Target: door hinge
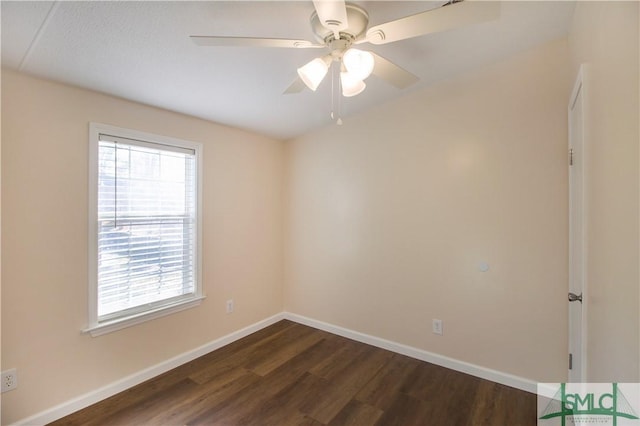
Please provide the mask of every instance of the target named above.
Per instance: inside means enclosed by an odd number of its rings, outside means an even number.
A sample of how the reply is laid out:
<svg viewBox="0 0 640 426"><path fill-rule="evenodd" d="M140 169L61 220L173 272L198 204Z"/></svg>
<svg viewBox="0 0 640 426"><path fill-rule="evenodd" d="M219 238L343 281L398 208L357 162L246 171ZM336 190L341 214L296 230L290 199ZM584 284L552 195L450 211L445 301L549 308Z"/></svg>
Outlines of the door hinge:
<svg viewBox="0 0 640 426"><path fill-rule="evenodd" d="M569 149L569 165L572 166L573 164L573 148Z"/></svg>
<svg viewBox="0 0 640 426"><path fill-rule="evenodd" d="M573 358L571 352L569 355L569 370L572 370L572 366L573 362L572 363Z"/></svg>

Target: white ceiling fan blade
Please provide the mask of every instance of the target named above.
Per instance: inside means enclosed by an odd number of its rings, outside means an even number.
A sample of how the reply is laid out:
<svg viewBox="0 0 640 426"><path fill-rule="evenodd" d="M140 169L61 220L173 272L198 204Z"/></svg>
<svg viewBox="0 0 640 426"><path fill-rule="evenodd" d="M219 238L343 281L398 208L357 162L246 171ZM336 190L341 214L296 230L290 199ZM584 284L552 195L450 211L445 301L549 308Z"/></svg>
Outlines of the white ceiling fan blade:
<svg viewBox="0 0 640 426"><path fill-rule="evenodd" d="M316 44L306 40L281 39L273 38L261 38L239 37L211 36L190 36L191 40L196 44L202 46L246 47L267 47L290 48L324 48L326 45Z"/></svg>
<svg viewBox="0 0 640 426"><path fill-rule="evenodd" d="M388 82L399 89L403 89L417 82L419 78L413 74L390 61L373 52L369 52L374 56L375 64L372 74Z"/></svg>
<svg viewBox="0 0 640 426"><path fill-rule="evenodd" d="M430 10L369 28L366 34L366 41L375 44L384 44L432 33L440 32L464 26L496 19L500 17L500 2L490 1L466 0Z"/></svg>
<svg viewBox="0 0 640 426"><path fill-rule="evenodd" d="M348 28L348 21L345 0L312 0L317 14L321 24L326 28L333 31L335 38L339 40L339 32Z"/></svg>
<svg viewBox="0 0 640 426"><path fill-rule="evenodd" d="M307 87L300 77L297 77L292 83L283 93L284 94L293 94L298 93L302 91Z"/></svg>

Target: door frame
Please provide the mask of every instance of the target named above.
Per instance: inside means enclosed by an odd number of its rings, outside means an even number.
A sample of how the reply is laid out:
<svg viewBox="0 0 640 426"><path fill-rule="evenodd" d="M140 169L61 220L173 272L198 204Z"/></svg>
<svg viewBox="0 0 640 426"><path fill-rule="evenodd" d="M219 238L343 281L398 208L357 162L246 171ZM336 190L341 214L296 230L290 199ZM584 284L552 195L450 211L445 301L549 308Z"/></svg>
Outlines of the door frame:
<svg viewBox="0 0 640 426"><path fill-rule="evenodd" d="M578 71L567 109L568 113L568 144L570 149L572 145L572 110L577 100L579 94L581 94L582 110L582 127L581 156L582 174L581 178L582 184L582 203L578 206L573 205L571 170L569 165L568 175L569 201L568 217L569 221L568 237L569 249L569 270L567 288L571 292L572 274L574 259L573 255L574 250L581 250L582 257L581 274L583 278L582 283L581 330L580 352L581 358L579 375L581 382L587 382L587 366L588 358L587 354L588 300L588 271L587 264L588 244L586 231L587 227L587 183L588 153L587 144L588 98L587 82L588 68L587 64L581 64ZM572 225L572 214L575 207L580 209L582 228L576 231ZM571 237L573 231L581 232L582 247L572 248ZM568 353L571 353L571 335L568 333ZM568 308L567 317L569 322L568 329L570 331L571 316ZM567 369L569 378L572 370Z"/></svg>

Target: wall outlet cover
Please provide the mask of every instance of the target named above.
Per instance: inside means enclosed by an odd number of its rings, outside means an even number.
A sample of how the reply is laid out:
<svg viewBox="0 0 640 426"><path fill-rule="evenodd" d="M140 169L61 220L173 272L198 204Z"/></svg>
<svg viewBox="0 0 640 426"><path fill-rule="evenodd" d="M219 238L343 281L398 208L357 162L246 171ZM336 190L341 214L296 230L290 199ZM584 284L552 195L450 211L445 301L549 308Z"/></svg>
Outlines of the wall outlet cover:
<svg viewBox="0 0 640 426"><path fill-rule="evenodd" d="M7 370L1 373L1 392L6 392L15 389L18 385L18 380L17 371L14 367L14 369Z"/></svg>
<svg viewBox="0 0 640 426"><path fill-rule="evenodd" d="M432 330L434 334L443 335L443 324L442 320L438 319L433 319L432 324Z"/></svg>

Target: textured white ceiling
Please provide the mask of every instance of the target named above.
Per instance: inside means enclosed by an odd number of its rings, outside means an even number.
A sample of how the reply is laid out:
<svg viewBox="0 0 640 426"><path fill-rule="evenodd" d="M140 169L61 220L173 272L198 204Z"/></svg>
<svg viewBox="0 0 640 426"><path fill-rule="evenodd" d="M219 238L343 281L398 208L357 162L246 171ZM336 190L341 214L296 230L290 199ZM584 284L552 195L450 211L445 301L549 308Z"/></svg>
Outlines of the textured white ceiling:
<svg viewBox="0 0 640 426"><path fill-rule="evenodd" d="M35 75L107 93L144 103L283 139L290 138L331 123L331 79L327 77L316 93L307 90L295 95L281 94L296 77L295 69L321 53L315 49L200 47L191 42L188 35L214 35L314 39L308 22L313 9L312 1L296 1L108 2L96 1L64 2L21 2L1 1L2 66ZM384 56L420 77L420 83L400 91L373 76L367 80L367 90L353 98L342 98L342 117L347 120L350 114L382 103L440 80L468 71L567 34L575 3L564 1L502 1L500 20L380 46L361 45ZM355 3L368 10L371 26L440 6L444 1L361 1Z"/></svg>

